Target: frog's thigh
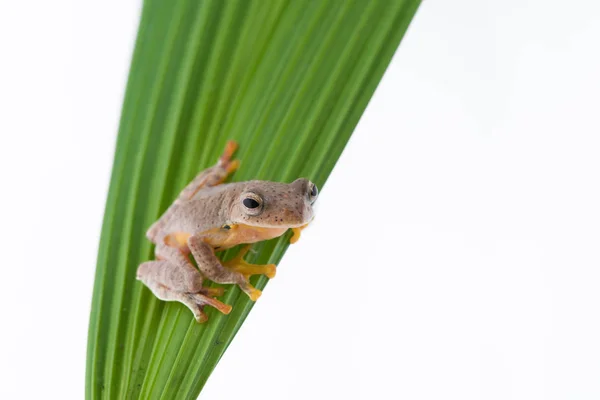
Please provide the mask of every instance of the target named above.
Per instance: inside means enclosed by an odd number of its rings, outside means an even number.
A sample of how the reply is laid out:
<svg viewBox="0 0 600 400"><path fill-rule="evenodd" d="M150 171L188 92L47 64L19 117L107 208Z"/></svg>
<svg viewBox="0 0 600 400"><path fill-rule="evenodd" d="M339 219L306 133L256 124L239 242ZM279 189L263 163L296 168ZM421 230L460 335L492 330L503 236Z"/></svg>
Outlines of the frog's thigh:
<svg viewBox="0 0 600 400"><path fill-rule="evenodd" d="M138 267L137 274L137 279L143 282L159 299L168 301L171 300L178 300L177 293L182 293L185 291L173 289L173 286L178 286L177 282L172 282L171 272L176 268L168 261L163 260L159 261L151 261L143 263Z"/></svg>
<svg viewBox="0 0 600 400"><path fill-rule="evenodd" d="M182 253L180 249L163 245L156 246L156 255L166 261L161 263L146 267L146 270L141 271L144 274L150 274L152 280L173 290L181 292L187 292L194 293L198 292L202 289L203 277L198 270L194 267L186 256ZM138 269L138 277L142 266L149 263L144 263Z"/></svg>
<svg viewBox="0 0 600 400"><path fill-rule="evenodd" d="M207 317L203 310L205 305L210 305L225 314L227 314L231 311L231 307L208 295L217 293L211 293L210 289L206 288L201 291L207 294L199 293L187 293L179 288L188 288L185 283L181 287L177 282L173 282L174 275L178 275L178 267L165 260L160 261L152 261L146 262L140 265L137 272L137 279L143 282L152 292L158 298L165 301L175 301L180 302L187 306L193 313L195 318L199 322L207 321ZM166 286L175 284L172 287ZM196 271L198 276L201 275Z"/></svg>

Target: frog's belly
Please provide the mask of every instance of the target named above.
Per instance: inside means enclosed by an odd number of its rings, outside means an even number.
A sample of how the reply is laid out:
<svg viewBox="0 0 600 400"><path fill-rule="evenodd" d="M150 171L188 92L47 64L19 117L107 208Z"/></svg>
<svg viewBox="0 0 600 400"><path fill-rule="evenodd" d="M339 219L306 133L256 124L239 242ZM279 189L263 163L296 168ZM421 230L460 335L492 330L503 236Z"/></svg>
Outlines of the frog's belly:
<svg viewBox="0 0 600 400"><path fill-rule="evenodd" d="M230 229L218 228L203 232L198 235L203 237L204 241L213 247L221 250L233 247L239 244L248 243L253 243L270 239L280 236L286 232L288 228L284 227L280 228L261 228L244 225L232 225ZM187 249L187 241L192 234L184 232L173 232L165 237L165 244L183 249Z"/></svg>

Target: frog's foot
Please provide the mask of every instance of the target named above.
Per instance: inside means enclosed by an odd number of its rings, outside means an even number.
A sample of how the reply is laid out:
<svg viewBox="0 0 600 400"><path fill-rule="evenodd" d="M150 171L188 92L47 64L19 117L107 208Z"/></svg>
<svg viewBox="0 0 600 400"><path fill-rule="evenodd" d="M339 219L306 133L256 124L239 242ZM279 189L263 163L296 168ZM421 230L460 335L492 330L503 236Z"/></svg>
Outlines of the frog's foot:
<svg viewBox="0 0 600 400"><path fill-rule="evenodd" d="M232 309L232 306L225 304L218 300L208 295L205 295L201 293L186 293L181 300L193 313L196 320L200 323L206 322L209 319L204 311L204 307L208 305L213 307L222 313L226 315L230 313ZM213 293L215 292L207 288L202 290L207 293Z"/></svg>
<svg viewBox="0 0 600 400"><path fill-rule="evenodd" d="M263 274L270 278L274 278L276 274L276 268L275 264L260 265L248 263L243 259L250 249L250 244L241 249L237 256L223 264L223 266L235 272L242 274L245 278L245 283L240 285L241 289L248 294L250 298L254 301L258 299L262 292L252 286L249 282L249 277L253 275L258 275Z"/></svg>
<svg viewBox="0 0 600 400"><path fill-rule="evenodd" d="M233 155L238 147L238 143L232 140L229 140L226 145L223 153L219 159L218 165L226 171L227 175L231 174L238 169L240 164L239 160L232 160Z"/></svg>
<svg viewBox="0 0 600 400"><path fill-rule="evenodd" d="M234 258L222 264L233 271L238 272L247 277L254 275L264 274L269 278L274 278L276 274L276 264L257 265L259 264L251 264L247 262L243 259L250 249L251 245L246 245L248 246L244 246Z"/></svg>
<svg viewBox="0 0 600 400"><path fill-rule="evenodd" d="M238 284L241 290L245 292L249 297L252 301L256 301L262 295L262 291L258 289L251 285L247 279L243 282Z"/></svg>
<svg viewBox="0 0 600 400"><path fill-rule="evenodd" d="M296 228L291 228L293 234L290 239L290 244L294 244L295 243L299 240L301 235L301 231L307 227L309 225L307 224L304 225Z"/></svg>

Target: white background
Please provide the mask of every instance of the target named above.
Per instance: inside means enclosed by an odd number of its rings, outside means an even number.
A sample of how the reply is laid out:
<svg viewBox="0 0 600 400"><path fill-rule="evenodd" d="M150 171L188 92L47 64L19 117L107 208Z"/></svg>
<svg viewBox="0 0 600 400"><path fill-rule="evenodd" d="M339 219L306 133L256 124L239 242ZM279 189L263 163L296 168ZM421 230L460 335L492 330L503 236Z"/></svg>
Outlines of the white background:
<svg viewBox="0 0 600 400"><path fill-rule="evenodd" d="M422 6L348 146L319 198L317 219L280 264L280 269L208 382L201 399L492 399L596 399L600 397L600 45L600 5L597 1L427 0ZM97 247L121 104L139 11L139 2L20 2L0 1L0 101L1 247L0 398L50 398L79 399L83 397L87 328Z"/></svg>

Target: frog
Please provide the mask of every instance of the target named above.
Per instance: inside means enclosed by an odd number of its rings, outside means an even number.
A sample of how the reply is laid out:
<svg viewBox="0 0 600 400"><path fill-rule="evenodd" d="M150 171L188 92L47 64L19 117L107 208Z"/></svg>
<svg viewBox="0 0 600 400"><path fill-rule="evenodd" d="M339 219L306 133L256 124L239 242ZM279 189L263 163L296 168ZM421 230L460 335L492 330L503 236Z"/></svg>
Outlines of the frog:
<svg viewBox="0 0 600 400"><path fill-rule="evenodd" d="M261 265L248 263L244 259L252 244L281 236L289 230L294 231L289 242L294 243L300 238L300 233L314 218L313 206L318 196L318 187L307 178L299 178L290 183L255 180L225 183L226 179L239 168L240 161L232 158L238 147L237 141L229 140L215 165L200 172L181 192L172 204L148 230L145 235L155 246L155 260L143 262L137 269L136 277L160 300L180 302L190 309L199 324L208 321L204 306L210 306L227 316L233 308L217 299L224 294L224 288L205 285L207 280L220 284L235 284L254 302L263 294L248 281L252 275L264 275L271 279L276 276L276 266L272 264ZM215 254L242 244L246 244L234 258L226 262L221 261ZM190 255L196 262L197 268L191 263Z"/></svg>

